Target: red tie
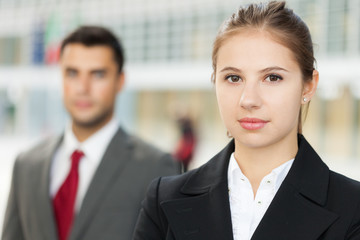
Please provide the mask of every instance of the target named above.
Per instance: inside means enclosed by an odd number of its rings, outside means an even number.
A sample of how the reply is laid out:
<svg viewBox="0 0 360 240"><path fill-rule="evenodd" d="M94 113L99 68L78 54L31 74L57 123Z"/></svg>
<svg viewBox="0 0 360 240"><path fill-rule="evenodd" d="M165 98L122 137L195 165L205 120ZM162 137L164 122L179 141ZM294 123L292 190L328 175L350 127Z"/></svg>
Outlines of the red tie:
<svg viewBox="0 0 360 240"><path fill-rule="evenodd" d="M80 159L84 156L83 151L75 150L71 156L72 163L70 171L67 177L59 189L53 200L53 204L55 217L57 225L58 231L59 240L66 240L70 230L72 224L74 212L74 208L76 196L79 176L78 169Z"/></svg>

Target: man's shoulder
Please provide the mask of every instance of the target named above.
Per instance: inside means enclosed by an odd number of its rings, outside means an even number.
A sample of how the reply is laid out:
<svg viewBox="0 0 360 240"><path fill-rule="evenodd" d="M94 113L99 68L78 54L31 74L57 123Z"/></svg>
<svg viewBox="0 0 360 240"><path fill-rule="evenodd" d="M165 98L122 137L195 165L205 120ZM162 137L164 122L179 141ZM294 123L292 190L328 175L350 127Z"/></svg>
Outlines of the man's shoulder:
<svg viewBox="0 0 360 240"><path fill-rule="evenodd" d="M40 156L45 156L54 151L59 143L60 143L62 136L59 135L55 136L49 136L42 139L38 141L33 145L27 149L26 149L18 154L18 156L16 160L18 163L22 164L23 162L28 163L36 162L44 158L40 158Z"/></svg>
<svg viewBox="0 0 360 240"><path fill-rule="evenodd" d="M141 161L147 159L145 160L152 161L156 161L163 158L167 156L168 154L149 142L138 137L138 136L126 133L124 130L120 129L121 133L123 134L117 134L113 141L116 141L116 138L120 138L121 137L126 138L125 142L126 142L133 153L133 156L135 160Z"/></svg>
<svg viewBox="0 0 360 240"><path fill-rule="evenodd" d="M141 150L147 153L147 154L156 155L163 155L164 153L164 151L160 150L161 149L152 144L136 136L131 136L132 140L134 144L134 148L138 150Z"/></svg>
<svg viewBox="0 0 360 240"><path fill-rule="evenodd" d="M163 173L160 175L171 175L180 173L180 167L175 164L175 160L172 155L161 150L157 147L135 136L132 136L133 146L133 157L132 161L140 164L142 168L151 171L150 169L161 172L167 170Z"/></svg>
<svg viewBox="0 0 360 240"><path fill-rule="evenodd" d="M162 150L150 143L144 140L133 134L129 134L120 127L110 143L108 148L105 154L109 157L109 155L114 156L115 159L119 159L126 158L130 162L132 167L140 168L138 170L146 170L145 174L151 175L153 171L156 173L154 177L168 175L172 175L180 172L176 170L180 167L175 166L175 161L171 155ZM157 174L160 172L162 174Z"/></svg>

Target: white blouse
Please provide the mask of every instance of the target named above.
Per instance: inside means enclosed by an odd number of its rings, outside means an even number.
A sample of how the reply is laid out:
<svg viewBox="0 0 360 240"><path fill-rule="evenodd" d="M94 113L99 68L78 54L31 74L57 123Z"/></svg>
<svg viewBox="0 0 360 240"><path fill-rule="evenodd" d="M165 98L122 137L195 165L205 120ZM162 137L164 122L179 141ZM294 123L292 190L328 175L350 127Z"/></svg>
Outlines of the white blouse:
<svg viewBox="0 0 360 240"><path fill-rule="evenodd" d="M275 195L289 171L293 163L294 159L288 161L276 168L269 174L263 178L257 191L255 199L251 184L247 178L242 172L236 161L233 153L230 158L228 169L228 185L231 216L234 240L249 240L252 236L264 215Z"/></svg>

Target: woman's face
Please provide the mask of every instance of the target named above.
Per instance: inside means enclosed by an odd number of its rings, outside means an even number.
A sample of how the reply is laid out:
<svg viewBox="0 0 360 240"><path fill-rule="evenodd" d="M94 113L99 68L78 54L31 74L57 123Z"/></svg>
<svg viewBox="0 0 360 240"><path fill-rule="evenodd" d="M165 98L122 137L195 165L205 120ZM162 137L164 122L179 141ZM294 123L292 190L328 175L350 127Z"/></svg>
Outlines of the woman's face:
<svg viewBox="0 0 360 240"><path fill-rule="evenodd" d="M244 147L257 148L270 146L291 139L296 139L299 113L303 97L303 87L301 70L292 53L289 49L273 40L268 33L254 30L247 30L231 37L224 41L218 52L216 68L216 78L215 85L217 98L221 116L229 132L235 139L236 143Z"/></svg>

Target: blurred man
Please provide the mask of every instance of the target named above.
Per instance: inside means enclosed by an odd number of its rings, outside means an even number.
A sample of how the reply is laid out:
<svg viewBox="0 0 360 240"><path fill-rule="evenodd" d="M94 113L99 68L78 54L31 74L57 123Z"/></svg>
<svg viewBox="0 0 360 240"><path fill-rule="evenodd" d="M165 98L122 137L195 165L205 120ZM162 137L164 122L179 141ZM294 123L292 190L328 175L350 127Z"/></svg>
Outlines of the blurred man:
<svg viewBox="0 0 360 240"><path fill-rule="evenodd" d="M124 84L123 64L124 60L121 46L113 34L103 27L80 27L62 42L60 62L62 71L64 104L72 120L62 136L48 139L26 152L19 155L15 163L11 188L3 229L2 240L67 240L91 240L130 239L147 186L153 178L159 176L177 174L177 169L170 155L163 153L135 137L129 136L114 120L114 107L117 93L121 91Z"/></svg>

